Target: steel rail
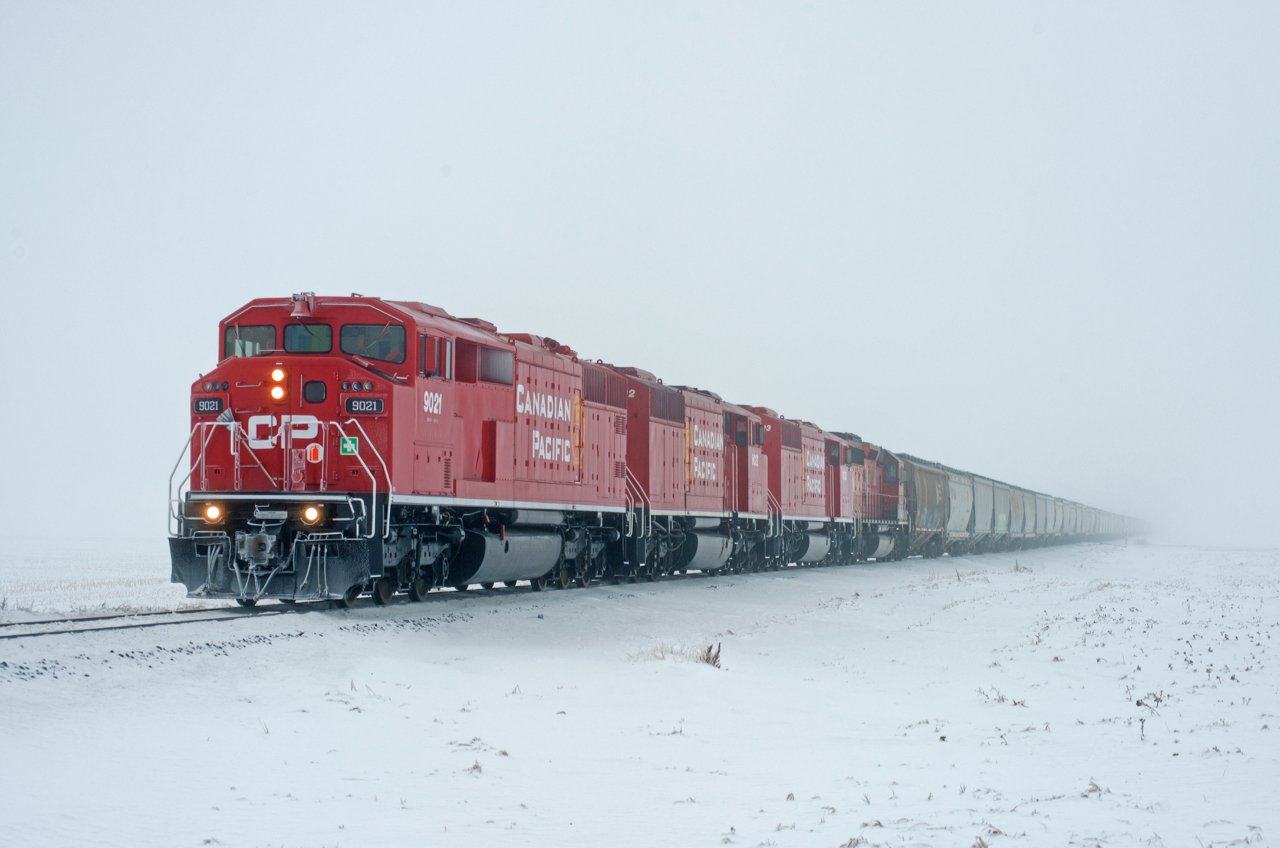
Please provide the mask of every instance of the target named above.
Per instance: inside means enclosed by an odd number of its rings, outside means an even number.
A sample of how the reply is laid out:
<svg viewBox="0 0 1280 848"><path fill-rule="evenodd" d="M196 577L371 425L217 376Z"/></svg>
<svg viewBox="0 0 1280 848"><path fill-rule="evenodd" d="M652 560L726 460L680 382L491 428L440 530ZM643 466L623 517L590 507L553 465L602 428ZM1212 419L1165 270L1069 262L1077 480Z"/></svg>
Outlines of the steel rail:
<svg viewBox="0 0 1280 848"><path fill-rule="evenodd" d="M290 608L266 610L259 612L231 612L200 618L189 618L171 621L153 621L80 628L76 627L52 630L45 630L21 633L8 633L0 634L0 640L67 634L88 633L117 630L140 629L175 625L234 620L259 617L267 617L309 611L309 607L297 608ZM82 619L70 619L64 622L48 622L51 623L71 623ZM29 624L24 621L15 624Z"/></svg>

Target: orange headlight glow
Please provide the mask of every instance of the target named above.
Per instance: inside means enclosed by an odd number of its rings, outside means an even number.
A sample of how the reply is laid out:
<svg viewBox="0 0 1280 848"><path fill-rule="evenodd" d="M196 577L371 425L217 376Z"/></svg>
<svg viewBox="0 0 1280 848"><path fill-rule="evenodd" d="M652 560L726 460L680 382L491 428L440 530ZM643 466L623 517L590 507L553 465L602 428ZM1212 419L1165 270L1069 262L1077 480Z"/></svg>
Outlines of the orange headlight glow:
<svg viewBox="0 0 1280 848"><path fill-rule="evenodd" d="M282 381L285 377L285 373L282 368L277 368L272 371L271 376L273 381L278 382Z"/></svg>
<svg viewBox="0 0 1280 848"><path fill-rule="evenodd" d="M275 386L270 390L271 397L277 401L283 398L285 393L284 388L280 386Z"/></svg>

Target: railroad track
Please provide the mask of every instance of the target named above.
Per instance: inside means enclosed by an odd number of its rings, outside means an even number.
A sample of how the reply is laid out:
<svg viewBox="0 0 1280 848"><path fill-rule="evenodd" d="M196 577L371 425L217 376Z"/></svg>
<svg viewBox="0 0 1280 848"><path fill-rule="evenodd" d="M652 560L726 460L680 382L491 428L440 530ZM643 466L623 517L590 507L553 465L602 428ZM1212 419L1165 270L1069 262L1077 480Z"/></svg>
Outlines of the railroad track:
<svg viewBox="0 0 1280 848"><path fill-rule="evenodd" d="M0 640L27 638L42 636L147 628L215 621L223 621L306 612L328 606L319 604L298 604L260 609L219 608L128 613L0 623ZM113 621L120 623L102 624Z"/></svg>

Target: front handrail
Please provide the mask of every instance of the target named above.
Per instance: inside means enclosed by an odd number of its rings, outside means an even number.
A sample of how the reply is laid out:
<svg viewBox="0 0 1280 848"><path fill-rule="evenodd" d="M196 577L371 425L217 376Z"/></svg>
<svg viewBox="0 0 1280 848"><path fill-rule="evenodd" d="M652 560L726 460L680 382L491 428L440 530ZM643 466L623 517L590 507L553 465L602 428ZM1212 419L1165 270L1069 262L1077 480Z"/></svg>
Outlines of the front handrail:
<svg viewBox="0 0 1280 848"><path fill-rule="evenodd" d="M169 477L167 530L170 536L176 536L180 531L180 521L185 517L177 507L182 503L182 487L187 484L194 474L199 468L202 481L206 478L205 465L208 447L217 428L224 427L228 430L232 453L238 462L239 458L239 448L242 440L237 436L244 431L238 421L203 421L196 424L182 448ZM197 433L203 430L208 432L201 439L200 455L198 461L191 463L190 469L177 484L177 497L175 497L174 479ZM274 478L267 470L255 453L246 443L245 449L275 489L280 490ZM239 489L238 474L235 487ZM179 523L175 533L175 521Z"/></svg>
<svg viewBox="0 0 1280 848"><path fill-rule="evenodd" d="M227 428L232 453L238 465L241 445L277 492L282 489L247 442L247 435L239 422L233 421L203 421L196 424L185 441L169 477L167 529L169 537L178 537L181 532L181 523L187 516L182 508L184 488L199 469L202 481L207 477L204 470L209 445L218 427ZM388 466L361 423L354 418L344 422L357 428L366 446L372 451L388 482L386 517L384 524L384 538L389 536L391 511L390 494L394 491ZM183 477L177 481L175 494L175 478L197 434L201 433L200 454ZM358 446L354 456L371 480L373 502L376 509L377 481L375 472L363 458L361 450ZM339 421L318 422L323 433L321 443L327 447L329 427L335 428L341 440L349 438ZM328 451L325 450L321 476L326 478L328 467ZM371 519L365 538L373 538L377 532ZM288 444L281 448L286 449L292 445L292 433L282 434ZM235 491L242 489L238 472L235 481ZM322 491L327 480L322 479Z"/></svg>
<svg viewBox="0 0 1280 848"><path fill-rule="evenodd" d="M383 537L388 538L390 534L390 512L391 508L390 499L390 493L395 490L390 486L390 475L385 462L380 453L372 443L362 425L355 419L349 419L346 423L356 425L367 444L379 461L388 480L387 506ZM372 490L372 501L376 510L376 499L377 485L376 476L360 454L358 446L354 455L370 478ZM339 421L326 422L336 429L341 439L349 439ZM369 533L363 537L372 539L375 535L374 521L370 521Z"/></svg>

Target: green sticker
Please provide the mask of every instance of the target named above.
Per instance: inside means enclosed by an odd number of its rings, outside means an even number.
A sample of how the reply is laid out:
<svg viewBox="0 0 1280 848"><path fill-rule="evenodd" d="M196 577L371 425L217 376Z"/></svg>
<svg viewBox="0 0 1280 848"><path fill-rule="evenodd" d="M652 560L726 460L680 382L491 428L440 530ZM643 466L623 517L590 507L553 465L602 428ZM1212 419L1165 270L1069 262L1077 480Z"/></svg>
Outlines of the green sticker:
<svg viewBox="0 0 1280 848"><path fill-rule="evenodd" d="M342 437L340 440L340 455L354 455L358 454L358 437Z"/></svg>

